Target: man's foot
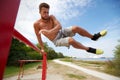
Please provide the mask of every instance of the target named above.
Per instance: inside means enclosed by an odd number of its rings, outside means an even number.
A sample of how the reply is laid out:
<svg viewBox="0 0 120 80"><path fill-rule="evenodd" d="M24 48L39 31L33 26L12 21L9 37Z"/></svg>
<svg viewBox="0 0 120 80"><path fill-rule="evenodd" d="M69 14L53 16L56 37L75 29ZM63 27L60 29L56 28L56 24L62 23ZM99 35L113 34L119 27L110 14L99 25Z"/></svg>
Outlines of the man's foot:
<svg viewBox="0 0 120 80"><path fill-rule="evenodd" d="M100 49L96 49L89 47L89 50L86 51L92 53L99 55L104 53L104 51Z"/></svg>
<svg viewBox="0 0 120 80"><path fill-rule="evenodd" d="M101 37L105 36L107 34L107 30L102 30L102 31L96 34L94 34L92 40L96 41L97 40Z"/></svg>

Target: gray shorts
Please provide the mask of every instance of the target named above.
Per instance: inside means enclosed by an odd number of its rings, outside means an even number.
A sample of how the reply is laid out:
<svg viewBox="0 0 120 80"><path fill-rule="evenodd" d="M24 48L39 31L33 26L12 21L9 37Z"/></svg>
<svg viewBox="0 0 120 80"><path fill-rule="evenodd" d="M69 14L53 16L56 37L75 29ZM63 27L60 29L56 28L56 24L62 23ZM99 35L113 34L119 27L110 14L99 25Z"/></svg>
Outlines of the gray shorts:
<svg viewBox="0 0 120 80"><path fill-rule="evenodd" d="M69 46L69 40L68 42L69 38L70 37L71 37L75 35L72 31L72 27L68 27L70 28L67 28L60 30L58 34L54 40L53 39L53 43L57 46L65 46L69 48L70 44Z"/></svg>

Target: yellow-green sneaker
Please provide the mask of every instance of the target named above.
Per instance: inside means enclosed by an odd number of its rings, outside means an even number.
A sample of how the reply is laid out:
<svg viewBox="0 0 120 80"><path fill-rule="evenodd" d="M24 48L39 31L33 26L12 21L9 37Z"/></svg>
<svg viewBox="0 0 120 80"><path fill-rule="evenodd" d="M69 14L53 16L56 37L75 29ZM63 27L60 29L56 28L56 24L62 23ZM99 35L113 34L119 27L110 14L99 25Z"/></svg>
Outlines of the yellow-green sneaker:
<svg viewBox="0 0 120 80"><path fill-rule="evenodd" d="M89 47L90 48L86 51L92 53L99 55L104 53L104 51L100 49L97 49Z"/></svg>
<svg viewBox="0 0 120 80"><path fill-rule="evenodd" d="M104 51L100 49L96 49L96 54L99 55L103 54L104 52Z"/></svg>
<svg viewBox="0 0 120 80"><path fill-rule="evenodd" d="M102 31L96 34L94 34L92 40L96 41L97 40L101 37L105 36L107 34L107 30L102 30Z"/></svg>
<svg viewBox="0 0 120 80"><path fill-rule="evenodd" d="M102 30L100 33L101 36L105 36L107 34L107 30Z"/></svg>

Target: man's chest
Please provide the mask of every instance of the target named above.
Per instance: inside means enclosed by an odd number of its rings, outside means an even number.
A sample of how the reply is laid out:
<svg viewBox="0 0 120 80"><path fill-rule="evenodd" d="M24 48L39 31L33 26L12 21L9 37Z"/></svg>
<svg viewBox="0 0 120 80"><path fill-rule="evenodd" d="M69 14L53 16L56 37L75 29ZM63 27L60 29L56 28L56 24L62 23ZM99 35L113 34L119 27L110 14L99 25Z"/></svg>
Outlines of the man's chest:
<svg viewBox="0 0 120 80"><path fill-rule="evenodd" d="M41 29L45 29L49 30L53 28L54 27L53 23L49 22L45 23L44 22L40 22L40 24L39 24L41 28Z"/></svg>

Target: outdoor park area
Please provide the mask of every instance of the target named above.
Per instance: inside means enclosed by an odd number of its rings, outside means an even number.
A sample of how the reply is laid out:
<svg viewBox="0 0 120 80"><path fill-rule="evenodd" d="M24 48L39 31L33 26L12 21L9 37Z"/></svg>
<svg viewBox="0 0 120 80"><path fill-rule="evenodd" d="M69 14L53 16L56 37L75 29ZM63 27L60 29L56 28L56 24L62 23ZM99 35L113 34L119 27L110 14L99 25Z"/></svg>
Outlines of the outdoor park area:
<svg viewBox="0 0 120 80"><path fill-rule="evenodd" d="M37 42L35 45L34 41L36 41L35 37L30 36L32 37L27 36L28 34L36 36L34 32L33 34L29 32L27 33L27 28L23 29L19 27L21 26L25 26L21 24L17 25L18 16L21 4L22 2L23 4L24 0L11 0L13 1L7 0L1 0L0 3L0 37L1 35L0 42L0 80L120 80L120 53L120 42L118 37L115 39L119 40L116 43L118 44L114 46L114 52L111 54L114 54L110 60L108 58L100 56L99 58L102 59L106 59L105 61L101 61L81 60L83 58L76 58L81 55L77 54L77 50L76 50L72 48L69 48L73 50L67 53L68 52L64 52L68 50L68 49L64 47L62 48L52 48L48 42L44 42L45 51L41 51L41 47ZM118 36L119 29L118 28L119 24L115 29L118 29L116 30L115 30ZM26 3L27 9L29 9L30 11L31 7L27 4ZM99 47L103 47L109 51L105 46L107 45L103 45ZM115 25L117 25L118 24L120 20L116 21ZM83 2L88 2L91 0L83 0ZM78 56L72 56L72 53L76 54ZM24 18L22 22L23 23L27 20ZM94 54L89 56L95 56L94 60L96 57L95 53ZM25 14L23 10L22 14L23 16ZM115 28L109 27L106 28L110 28L114 29ZM80 53L84 53L87 54L84 51ZM110 54L104 54L108 56ZM49 0L47 1L52 4ZM33 29L30 30L34 31ZM25 34L22 33L26 32ZM82 55L85 56L87 55ZM98 60L98 55L97 58Z"/></svg>
<svg viewBox="0 0 120 80"><path fill-rule="evenodd" d="M46 80L54 80L52 79L59 80L74 80L72 79L77 80L92 80L90 79L95 80L119 80L120 78L107 73L107 75L104 71L105 63L101 62L94 62L92 63L88 62L84 62L77 60L78 61L74 60L73 60L70 58L62 58L60 62L59 60L48 61L47 67ZM36 64L30 68L25 69L23 75L24 76L20 75L20 80L41 80L42 70L41 66L39 69L38 66L39 64L38 63ZM18 71L18 72L13 75L13 76L6 78L2 79L5 80L14 80L18 79L18 76L19 69L15 71ZM25 64L24 67L25 68L26 68Z"/></svg>

